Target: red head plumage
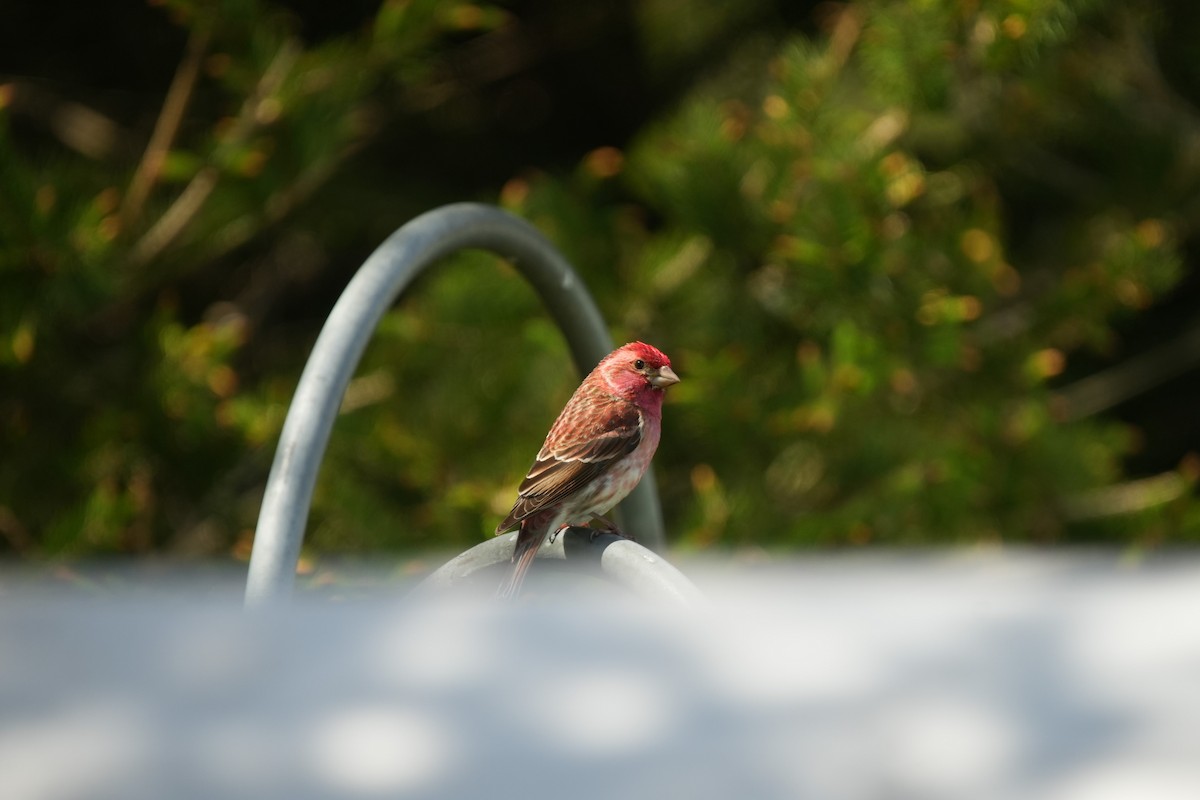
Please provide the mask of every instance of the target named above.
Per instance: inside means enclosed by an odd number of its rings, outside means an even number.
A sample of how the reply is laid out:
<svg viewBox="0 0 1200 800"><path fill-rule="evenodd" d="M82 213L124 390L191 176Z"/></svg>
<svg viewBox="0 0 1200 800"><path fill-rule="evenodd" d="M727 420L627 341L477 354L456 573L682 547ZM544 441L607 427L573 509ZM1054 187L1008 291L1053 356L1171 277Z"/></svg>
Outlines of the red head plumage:
<svg viewBox="0 0 1200 800"><path fill-rule="evenodd" d="M661 407L662 390L680 380L672 369L670 359L658 349L642 342L631 342L615 350L603 359L588 380L601 380L613 394L640 403L648 403L652 406Z"/></svg>

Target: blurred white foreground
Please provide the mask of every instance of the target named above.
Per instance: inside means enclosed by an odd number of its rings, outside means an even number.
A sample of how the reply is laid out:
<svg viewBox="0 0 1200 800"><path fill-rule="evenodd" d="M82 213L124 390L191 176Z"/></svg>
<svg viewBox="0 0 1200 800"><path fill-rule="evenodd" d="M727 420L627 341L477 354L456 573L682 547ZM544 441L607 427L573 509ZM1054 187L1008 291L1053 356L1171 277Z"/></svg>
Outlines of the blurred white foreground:
<svg viewBox="0 0 1200 800"><path fill-rule="evenodd" d="M1163 556L1136 566L1119 566L1116 556L936 555L804 560L750 568L706 569L682 564L711 600L711 608L690 617L604 594L499 606L478 601L414 602L397 591L347 603L302 597L287 615L250 620L239 615L237 591L71 591L8 579L0 605L0 798L240 798L379 797L657 800L661 798L1009 798L1019 800L1194 800L1200 797L1200 558Z"/></svg>

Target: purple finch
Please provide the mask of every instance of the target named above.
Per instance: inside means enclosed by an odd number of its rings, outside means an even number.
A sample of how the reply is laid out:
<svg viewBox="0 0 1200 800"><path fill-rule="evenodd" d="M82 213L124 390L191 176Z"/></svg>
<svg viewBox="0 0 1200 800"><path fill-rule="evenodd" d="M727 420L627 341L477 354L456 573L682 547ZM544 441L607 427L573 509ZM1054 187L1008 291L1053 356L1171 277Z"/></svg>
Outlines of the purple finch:
<svg viewBox="0 0 1200 800"><path fill-rule="evenodd" d="M497 535L519 527L511 573L498 590L499 597L513 597L518 593L526 573L546 536L570 525L584 524L609 511L637 485L650 463L660 440L662 406L665 388L679 382L667 356L650 345L636 342L624 345L606 356L578 387L551 428L542 447L518 491L518 497L511 511L495 530Z"/></svg>

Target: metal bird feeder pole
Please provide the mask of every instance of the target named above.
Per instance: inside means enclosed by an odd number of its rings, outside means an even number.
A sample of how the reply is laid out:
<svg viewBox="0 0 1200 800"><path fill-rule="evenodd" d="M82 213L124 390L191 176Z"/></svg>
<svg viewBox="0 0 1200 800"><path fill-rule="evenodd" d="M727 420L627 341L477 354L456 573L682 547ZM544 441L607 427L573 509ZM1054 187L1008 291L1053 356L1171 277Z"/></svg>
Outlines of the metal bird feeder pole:
<svg viewBox="0 0 1200 800"><path fill-rule="evenodd" d="M702 608L705 604L702 594L693 583L676 568L660 556L634 542L611 533L588 528L572 527L564 530L552 540L548 537L539 550L538 558L597 565L609 580L634 593L658 601L661 606L688 609ZM518 533L512 532L488 540L460 554L426 577L417 590L426 593L446 589L472 580L475 575L495 566L508 564Z"/></svg>
<svg viewBox="0 0 1200 800"><path fill-rule="evenodd" d="M576 366L585 374L614 347L598 309L579 277L555 247L532 225L495 207L471 203L447 205L423 214L398 229L365 261L339 298L322 329L302 373L280 436L260 512L250 563L246 592L247 607L261 607L285 601L290 595L318 471L343 395L377 324L405 288L430 265L462 249L484 249L510 259L531 284L566 337ZM623 501L621 519L625 529L653 550L663 547L663 525L653 472L648 471L638 487Z"/></svg>

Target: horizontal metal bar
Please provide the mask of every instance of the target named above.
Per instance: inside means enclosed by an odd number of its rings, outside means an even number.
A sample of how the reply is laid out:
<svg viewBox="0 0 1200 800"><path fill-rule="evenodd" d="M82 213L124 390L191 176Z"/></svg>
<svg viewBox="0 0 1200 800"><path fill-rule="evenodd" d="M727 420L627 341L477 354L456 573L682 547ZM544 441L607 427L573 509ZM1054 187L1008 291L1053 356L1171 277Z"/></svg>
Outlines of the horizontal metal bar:
<svg viewBox="0 0 1200 800"><path fill-rule="evenodd" d="M538 559L556 559L582 563L598 563L601 570L608 579L644 597L687 608L701 607L704 598L693 583L669 562L637 543L613 534L580 527L564 529L552 542L548 536L538 551ZM488 540L460 554L432 573L415 590L423 594L448 589L471 580L476 573L510 561L517 536L515 532Z"/></svg>

